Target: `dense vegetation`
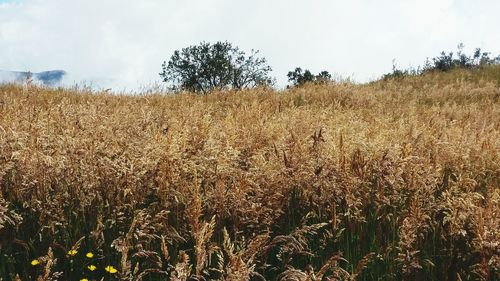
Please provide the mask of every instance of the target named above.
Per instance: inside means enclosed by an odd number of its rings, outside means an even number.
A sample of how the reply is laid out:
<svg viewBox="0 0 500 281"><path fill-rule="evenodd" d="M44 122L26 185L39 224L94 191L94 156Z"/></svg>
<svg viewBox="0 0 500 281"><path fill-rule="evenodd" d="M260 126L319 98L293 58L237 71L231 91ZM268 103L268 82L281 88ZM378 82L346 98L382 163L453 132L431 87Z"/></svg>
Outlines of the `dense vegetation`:
<svg viewBox="0 0 500 281"><path fill-rule="evenodd" d="M272 68L267 63L267 59L258 56L258 51L252 50L248 56L237 47L226 41L222 42L211 43L203 42L197 45L190 46L174 52L170 59L162 64L162 71L160 74L164 82L169 82L171 90L191 91L206 94L214 90L233 89L242 89L265 85L272 85L275 80L268 75Z"/></svg>
<svg viewBox="0 0 500 281"><path fill-rule="evenodd" d="M477 47L472 55L467 55L464 51L464 46L461 42L457 47L457 52L441 52L439 56L426 60L423 66L415 68L400 69L393 60L393 68L391 72L384 75L384 79L402 78L412 76L424 75L430 72L445 72L459 69L474 70L481 70L489 66L500 65L500 54L496 58L489 52L485 52L478 48Z"/></svg>
<svg viewBox="0 0 500 281"><path fill-rule="evenodd" d="M358 85L348 83L312 84L279 92L266 88L220 93L204 96L186 93L175 95L115 96L105 93L91 93L11 85L0 85L0 279L7 280L211 280L500 280L500 69L494 65L476 71L456 70Z"/></svg>
<svg viewBox="0 0 500 281"><path fill-rule="evenodd" d="M328 71L321 71L318 75L314 75L308 70L307 69L303 71L302 68L298 67L293 71L289 71L287 75L288 79L289 82L294 86L301 86L307 83L311 83L326 82L331 81L332 76L331 75Z"/></svg>

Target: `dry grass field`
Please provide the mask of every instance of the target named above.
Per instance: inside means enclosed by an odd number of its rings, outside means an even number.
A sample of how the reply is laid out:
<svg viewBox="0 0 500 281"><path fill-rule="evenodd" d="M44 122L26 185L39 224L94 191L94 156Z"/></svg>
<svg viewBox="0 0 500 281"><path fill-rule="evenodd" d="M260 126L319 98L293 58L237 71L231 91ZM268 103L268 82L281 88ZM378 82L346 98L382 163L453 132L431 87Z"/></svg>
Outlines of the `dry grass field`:
<svg viewBox="0 0 500 281"><path fill-rule="evenodd" d="M345 83L310 85L278 92L268 89L216 93L206 96L183 93L171 96L156 94L126 96L15 85L0 85L0 280L420 280L500 280L500 69L491 67L483 70L432 74L360 85Z"/></svg>

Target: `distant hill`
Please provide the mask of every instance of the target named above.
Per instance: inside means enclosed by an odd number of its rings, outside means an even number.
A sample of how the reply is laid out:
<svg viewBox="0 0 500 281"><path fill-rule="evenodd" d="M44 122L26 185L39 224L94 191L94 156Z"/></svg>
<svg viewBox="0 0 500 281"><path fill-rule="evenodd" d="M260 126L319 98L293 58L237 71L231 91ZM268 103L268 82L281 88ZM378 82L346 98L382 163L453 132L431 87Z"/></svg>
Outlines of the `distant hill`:
<svg viewBox="0 0 500 281"><path fill-rule="evenodd" d="M40 82L44 85L52 86L58 84L67 73L63 70L54 70L35 73L29 72L12 71L8 71L0 70L0 82L21 82L26 80L30 77L32 77L34 81Z"/></svg>

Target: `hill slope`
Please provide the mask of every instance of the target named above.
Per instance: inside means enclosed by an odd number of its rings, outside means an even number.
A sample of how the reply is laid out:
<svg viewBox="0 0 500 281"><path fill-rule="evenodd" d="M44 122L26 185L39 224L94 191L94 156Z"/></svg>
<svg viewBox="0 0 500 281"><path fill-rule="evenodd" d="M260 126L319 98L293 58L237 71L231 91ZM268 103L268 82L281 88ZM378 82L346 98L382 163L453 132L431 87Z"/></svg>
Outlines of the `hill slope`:
<svg viewBox="0 0 500 281"><path fill-rule="evenodd" d="M109 264L117 268L116 279L147 274L156 281L166 274L173 280L185 280L189 276L229 280L247 280L261 276L269 280L311 280L307 276L328 276L334 280L350 277L357 280L449 280L494 279L499 277L500 207L500 88L493 79L474 79L456 73L446 79L436 76L374 83L370 85L311 85L279 93L263 89L199 96L184 94L173 96L148 95L131 97L0 85L0 255L7 257L0 267L0 276L10 280L16 273L23 279L43 274L45 264L57 257L57 262L47 273L61 272L65 278L99 278L110 273ZM97 257L90 261L83 254L92 251ZM86 268L90 262L99 269L91 272ZM32 259L40 261L40 265L30 266Z"/></svg>

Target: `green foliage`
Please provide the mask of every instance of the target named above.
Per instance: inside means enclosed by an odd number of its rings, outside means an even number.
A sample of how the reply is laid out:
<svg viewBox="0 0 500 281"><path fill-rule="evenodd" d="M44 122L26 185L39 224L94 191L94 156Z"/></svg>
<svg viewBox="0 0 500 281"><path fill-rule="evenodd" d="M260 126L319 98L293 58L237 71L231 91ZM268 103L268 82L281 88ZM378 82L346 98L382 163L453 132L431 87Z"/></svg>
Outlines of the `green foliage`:
<svg viewBox="0 0 500 281"><path fill-rule="evenodd" d="M439 56L432 59L432 63L427 62L424 71L430 71L434 70L447 71L454 69L459 68L471 69L488 65L494 65L500 63L500 56L493 58L490 57L491 53L487 52L482 52L480 48L476 48L474 53L472 56L468 56L465 54L463 52L464 45L462 43L458 45L458 50L456 55L452 52L447 53L443 51Z"/></svg>
<svg viewBox="0 0 500 281"><path fill-rule="evenodd" d="M307 69L303 71L302 68L298 67L293 71L288 72L287 77L288 77L288 81L292 83L293 86L300 86L306 84L304 83L313 82L321 82L330 81L331 79L331 74L327 71L323 71L318 74L319 75L314 75L308 70Z"/></svg>
<svg viewBox="0 0 500 281"><path fill-rule="evenodd" d="M182 90L198 92L205 94L213 90L228 89L237 89L250 88L260 85L268 85L272 84L274 80L268 74L272 69L267 63L266 59L258 56L258 51L252 50L248 56L237 47L226 41L213 44L203 42L198 45L185 48L175 51L168 62L165 61L162 65L162 71L160 74L164 82L170 82L172 90Z"/></svg>
<svg viewBox="0 0 500 281"><path fill-rule="evenodd" d="M415 68L404 69L400 69L395 62L395 60L393 60L392 72L390 73L385 74L383 77L384 80L391 79L398 79L403 78L408 76L419 75L421 72L420 68L414 69Z"/></svg>
<svg viewBox="0 0 500 281"><path fill-rule="evenodd" d="M399 69L393 60L393 65L392 72L388 73L383 76L384 80L396 78L402 78L410 76L415 76L435 71L445 72L457 69L478 69L493 65L500 65L500 55L496 57L491 57L491 52L482 52L481 48L476 48L472 55L468 55L463 52L464 44L460 43L457 48L458 48L457 53L442 51L439 56L426 60L423 67L404 69Z"/></svg>

